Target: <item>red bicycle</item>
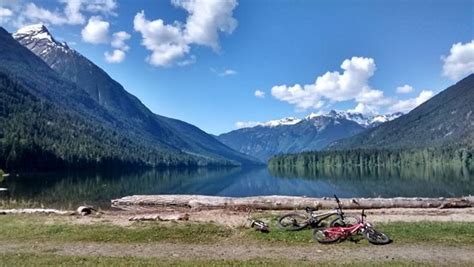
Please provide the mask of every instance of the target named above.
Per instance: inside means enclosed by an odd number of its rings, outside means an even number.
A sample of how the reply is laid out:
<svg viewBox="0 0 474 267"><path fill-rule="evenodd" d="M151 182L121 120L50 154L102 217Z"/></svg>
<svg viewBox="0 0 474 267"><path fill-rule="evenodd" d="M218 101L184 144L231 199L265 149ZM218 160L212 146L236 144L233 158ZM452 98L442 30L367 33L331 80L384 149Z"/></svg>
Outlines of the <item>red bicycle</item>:
<svg viewBox="0 0 474 267"><path fill-rule="evenodd" d="M365 214L363 209L361 217L357 223L352 225L346 226L337 226L331 227L324 229L315 229L313 232L313 238L320 243L334 243L351 237L355 235L360 234L371 243L379 245L389 244L392 240L385 234L381 232L376 231L371 223L365 222L364 220Z"/></svg>

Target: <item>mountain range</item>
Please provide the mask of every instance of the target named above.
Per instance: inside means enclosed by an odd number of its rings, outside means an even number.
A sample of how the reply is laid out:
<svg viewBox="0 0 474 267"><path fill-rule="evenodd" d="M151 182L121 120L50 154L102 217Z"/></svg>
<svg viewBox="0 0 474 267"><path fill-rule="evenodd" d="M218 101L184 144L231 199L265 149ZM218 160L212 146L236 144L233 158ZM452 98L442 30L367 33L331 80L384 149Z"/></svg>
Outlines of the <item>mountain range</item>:
<svg viewBox="0 0 474 267"><path fill-rule="evenodd" d="M385 115L364 115L360 113L339 111L333 110L325 114L310 114L302 119L298 119L291 117L278 120L274 120L264 123L260 123L256 126L239 129L217 136L218 140L232 148L243 153L254 156L264 162L274 155L282 153L294 153L306 151L321 150L334 141L352 136L391 120L400 117L403 113L397 113Z"/></svg>
<svg viewBox="0 0 474 267"><path fill-rule="evenodd" d="M51 165L46 159L58 165L95 165L127 163L135 165L160 166L199 165L238 165L255 164L256 160L233 150L198 128L182 121L154 114L135 97L130 94L104 71L65 43L58 42L43 25L30 25L19 30L12 36L0 27L0 72L2 92L0 100L4 105L3 112L0 112L0 135L2 160L1 165L20 168L20 163L37 154L45 155L42 162L34 164L39 169L42 165Z"/></svg>
<svg viewBox="0 0 474 267"><path fill-rule="evenodd" d="M473 73L451 86L417 107L407 114L399 118L363 132L350 138L334 142L327 148L332 150L355 149L361 148L368 149L380 148L389 149L408 149L431 148L450 146L474 147L474 73Z"/></svg>

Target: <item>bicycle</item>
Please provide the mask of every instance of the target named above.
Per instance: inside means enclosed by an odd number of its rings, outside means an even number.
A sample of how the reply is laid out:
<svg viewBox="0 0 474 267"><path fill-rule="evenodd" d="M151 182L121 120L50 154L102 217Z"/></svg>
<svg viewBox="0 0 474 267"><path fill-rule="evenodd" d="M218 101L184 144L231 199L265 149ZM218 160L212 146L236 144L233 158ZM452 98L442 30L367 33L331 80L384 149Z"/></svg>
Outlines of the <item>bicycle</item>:
<svg viewBox="0 0 474 267"><path fill-rule="evenodd" d="M345 226L357 223L358 219L353 216L345 216L340 201L336 195L334 196L338 205L338 207L330 211L324 213L318 214L314 212L318 210L316 208L308 207L305 208L307 215L299 213L289 213L282 216L278 218L278 224L280 228L290 231L296 231L304 229L308 227L313 228L320 228L325 226L321 223L331 217L336 215L337 217L330 222L328 226Z"/></svg>
<svg viewBox="0 0 474 267"><path fill-rule="evenodd" d="M347 239L358 234L362 234L363 237L373 244L380 245L388 244L393 241L385 234L381 232L376 231L371 223L365 222L364 219L366 216L363 209L362 211L361 217L357 223L349 226L335 226L324 229L315 229L313 232L313 238L320 243L326 244L330 243L334 243L343 240Z"/></svg>

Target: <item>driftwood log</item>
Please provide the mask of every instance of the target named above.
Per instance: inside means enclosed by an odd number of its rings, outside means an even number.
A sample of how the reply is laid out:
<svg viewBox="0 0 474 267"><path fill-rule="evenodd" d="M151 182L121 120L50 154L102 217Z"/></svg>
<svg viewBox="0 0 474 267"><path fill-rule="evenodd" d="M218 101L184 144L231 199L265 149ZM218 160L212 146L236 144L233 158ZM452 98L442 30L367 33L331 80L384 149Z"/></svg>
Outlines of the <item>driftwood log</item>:
<svg viewBox="0 0 474 267"><path fill-rule="evenodd" d="M318 198L287 196L266 196L244 197L240 198L236 197L202 196L204 195L134 195L125 197L118 199L112 200L112 207L124 209L133 209L141 207L153 208L154 207L176 207L196 209L245 209L268 210L281 210L302 209L306 207L311 207L327 209L336 207L336 203L333 198ZM342 206L346 209L369 209L392 208L461 208L474 207L474 197L448 198L411 198L398 197L394 198L351 198L341 199Z"/></svg>
<svg viewBox="0 0 474 267"><path fill-rule="evenodd" d="M0 209L0 214L2 215L15 214L47 214L66 215L70 215L75 213L72 211L68 211L52 209Z"/></svg>
<svg viewBox="0 0 474 267"><path fill-rule="evenodd" d="M176 213L172 214L142 214L130 217L129 216L129 221L181 221L185 221L189 220L189 214L185 213Z"/></svg>

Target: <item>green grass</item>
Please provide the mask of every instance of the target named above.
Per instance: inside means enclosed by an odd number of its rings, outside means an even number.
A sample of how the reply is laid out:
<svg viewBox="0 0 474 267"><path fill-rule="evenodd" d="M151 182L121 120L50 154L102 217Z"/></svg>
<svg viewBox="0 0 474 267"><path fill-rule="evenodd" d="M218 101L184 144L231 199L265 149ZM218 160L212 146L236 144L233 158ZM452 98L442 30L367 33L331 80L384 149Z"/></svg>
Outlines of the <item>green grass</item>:
<svg viewBox="0 0 474 267"><path fill-rule="evenodd" d="M453 245L457 244L474 245L474 228L472 223L466 222L395 222L391 223L380 223L375 226L377 230L385 233L394 240L394 243L406 244L407 243L440 243ZM312 230L293 231L286 231L279 229L274 219L266 219L270 222L271 232L266 234L246 229L245 234L249 237L258 240L271 243L300 244L304 244L313 243L312 236ZM360 244L369 244L366 240L361 240Z"/></svg>
<svg viewBox="0 0 474 267"><path fill-rule="evenodd" d="M109 223L75 224L68 222L64 218L51 216L38 216L0 216L0 232L1 240L6 241L11 240L65 242L94 242L117 243L145 243L156 242L191 243L217 243L226 240L254 242L266 244L305 245L313 245L312 230L305 230L293 232L281 230L276 225L275 220L270 219L271 232L267 234L244 228L233 229L213 224L185 223L159 223L155 222L135 223L130 226L120 226ZM474 228L471 223L457 222L431 222L403 223L396 222L392 223L377 224L375 228L390 236L396 244L417 243L433 243L474 245ZM358 244L369 244L364 239ZM349 244L352 242L343 242Z"/></svg>
<svg viewBox="0 0 474 267"><path fill-rule="evenodd" d="M91 257L69 256L61 256L50 254L16 254L11 253L3 254L0 253L0 266L178 266L182 267L187 266L207 266L211 267L230 266L266 266L270 267L275 266L314 266L314 262L301 261L273 260L258 259L242 261L236 260L195 260L191 261L177 260L168 260L149 258L127 257ZM396 262L388 261L386 262L362 262L338 264L333 263L318 263L318 266L369 266L434 266L426 263L402 262Z"/></svg>
<svg viewBox="0 0 474 267"><path fill-rule="evenodd" d="M195 243L213 243L228 237L232 234L232 230L212 224L194 224L190 223L180 224L136 223L131 226L125 227L109 224L111 223L96 223L88 225L83 225L67 223L59 220L51 222L46 220L47 216L0 216L0 232L1 240L20 240L43 241L66 242L100 242L123 243L141 243L165 241L170 242Z"/></svg>

